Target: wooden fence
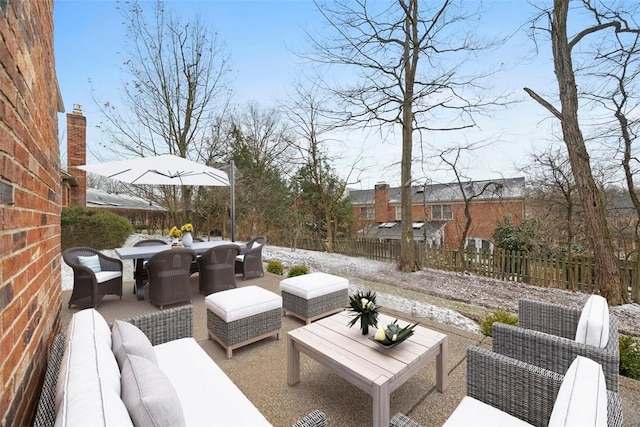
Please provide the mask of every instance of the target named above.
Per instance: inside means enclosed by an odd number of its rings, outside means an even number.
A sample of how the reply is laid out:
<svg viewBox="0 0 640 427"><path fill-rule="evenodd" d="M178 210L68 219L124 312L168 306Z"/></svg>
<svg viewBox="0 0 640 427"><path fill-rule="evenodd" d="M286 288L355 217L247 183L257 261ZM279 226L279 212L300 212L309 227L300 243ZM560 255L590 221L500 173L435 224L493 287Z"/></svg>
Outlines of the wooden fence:
<svg viewBox="0 0 640 427"><path fill-rule="evenodd" d="M423 267L452 271L467 271L477 275L509 281L520 282L543 287L571 289L591 294L596 290L593 259L582 256L561 256L541 255L524 252L496 249L492 251L460 251L446 248L430 247L420 242L413 242L413 248L417 259ZM387 242L369 239L339 239L334 242L334 252L350 256L362 257L379 261L396 262L400 254L400 241ZM640 287L637 269L633 262L620 260L621 286L626 286L632 299L636 302L640 301ZM297 248L318 251L327 251L326 242L315 239L300 239L297 243Z"/></svg>

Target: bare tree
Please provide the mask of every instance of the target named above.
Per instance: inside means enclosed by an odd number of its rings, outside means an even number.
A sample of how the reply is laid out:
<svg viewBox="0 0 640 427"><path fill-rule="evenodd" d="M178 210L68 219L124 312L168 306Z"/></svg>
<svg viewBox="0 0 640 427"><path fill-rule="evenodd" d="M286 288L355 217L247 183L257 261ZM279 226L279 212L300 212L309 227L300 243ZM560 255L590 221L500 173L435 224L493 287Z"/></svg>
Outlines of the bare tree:
<svg viewBox="0 0 640 427"><path fill-rule="evenodd" d="M497 181L488 181L482 182L480 186L475 185L472 179L465 176L463 171L459 164L461 153L466 149L474 149L471 147L464 148L462 147L458 147L441 152L439 156L442 162L450 168L456 179L455 183L460 193L464 206L464 212L465 220L459 242L459 248L462 252L465 249L468 235L472 225L473 220L471 212L471 208L472 202L476 199L486 195L492 194L500 197L503 184ZM464 261L461 256L460 261L461 261L460 268L464 269ZM452 153L453 159L449 158Z"/></svg>
<svg viewBox="0 0 640 427"><path fill-rule="evenodd" d="M106 119L101 128L126 155L143 157L167 153L197 160L198 146L204 140L216 102L227 99L228 89L226 79L230 73L229 59L222 46L204 23L198 18L185 22L180 21L168 10L162 0L157 0L148 12L139 1L133 1L122 10L126 25L127 49L123 66L130 78L124 84L121 103L95 101ZM187 216L191 208L192 189L186 186L180 189L172 188L163 188L168 204L177 209L182 207ZM181 197L181 201L177 206L169 200L177 195Z"/></svg>
<svg viewBox="0 0 640 427"><path fill-rule="evenodd" d="M572 171L584 211L589 238L596 262L596 282L601 294L606 297L609 303L616 305L626 301L626 297L620 290L620 278L618 262L615 256L608 229L603 200L593 175L588 153L578 119L579 99L578 89L572 55L576 46L586 37L607 30L618 32L638 32L629 27L629 23L623 19L621 14L607 8L607 14L599 14L594 24L579 31L569 39L567 28L570 0L554 0L553 10L543 12L533 24L545 18L549 24L547 28L551 38L555 74L558 83L560 106L560 110L529 87L524 89L529 95L560 121L564 139L567 149ZM582 4L589 10L596 10L590 0L582 0Z"/></svg>
<svg viewBox="0 0 640 427"><path fill-rule="evenodd" d="M576 187L566 153L558 149L550 149L544 152L532 155L533 164L527 168L533 179L532 185L535 189L530 195L531 204L530 215L546 226L545 238L550 248L557 244L565 248L566 255L571 259L576 238L576 229L579 229L580 215L576 192ZM574 290L575 284L574 269L569 267L569 289Z"/></svg>
<svg viewBox="0 0 640 427"><path fill-rule="evenodd" d="M460 67L469 53L487 48L473 39L469 15L453 0L442 0L438 2L420 2L416 0L399 0L389 3L343 0L317 6L331 30L326 39L311 38L315 61L332 66L343 66L356 70L358 82L353 85L332 85L337 98L342 101L346 112L346 123L361 126L400 127L402 136L401 177L401 251L398 266L401 271L415 271L421 268L412 250L413 236L411 210L411 195L414 134L420 132L459 130L475 126L472 113L488 103L484 100L470 95L470 89L479 89L482 75L464 75Z"/></svg>
<svg viewBox="0 0 640 427"><path fill-rule="evenodd" d="M329 135L336 130L338 126L331 118L326 116L327 106L330 102L329 94L321 92L320 87L312 82L305 85L299 82L295 85L295 92L292 96L290 104L282 107L292 126L291 130L296 138L292 145L299 153L305 172L303 176L312 183L315 190L313 197L317 199L323 213L326 226L327 252L333 252L333 247L337 217L336 212L341 201L344 197L351 178L356 172L355 165L359 162L359 158L355 159L346 173L342 173L343 179L338 179L330 174L328 167L335 159L330 157L326 146L333 142Z"/></svg>

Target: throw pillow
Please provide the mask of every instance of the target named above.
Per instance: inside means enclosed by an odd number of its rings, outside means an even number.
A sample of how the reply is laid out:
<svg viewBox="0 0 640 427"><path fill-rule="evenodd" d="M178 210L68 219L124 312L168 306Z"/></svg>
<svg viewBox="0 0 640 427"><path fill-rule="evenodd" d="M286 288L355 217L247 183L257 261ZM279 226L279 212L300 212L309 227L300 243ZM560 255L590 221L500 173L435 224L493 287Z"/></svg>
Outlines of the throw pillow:
<svg viewBox="0 0 640 427"><path fill-rule="evenodd" d="M597 295L591 295L585 305L580 316L577 328L575 341L584 344L595 346L601 348L605 348L609 340L609 316L608 303L604 297Z"/></svg>
<svg viewBox="0 0 640 427"><path fill-rule="evenodd" d="M261 245L258 241L254 241L256 242L253 242L251 249L256 249L260 247Z"/></svg>
<svg viewBox="0 0 640 427"><path fill-rule="evenodd" d="M78 256L78 261L81 265L89 268L96 273L102 271L101 268L99 259L98 255L95 255L91 256Z"/></svg>
<svg viewBox="0 0 640 427"><path fill-rule="evenodd" d="M147 336L138 328L133 324L120 320L116 320L112 327L112 349L121 371L128 354L143 357L157 365L157 359L155 351Z"/></svg>
<svg viewBox="0 0 640 427"><path fill-rule="evenodd" d="M578 356L569 367L560 387L549 422L548 427L584 427L591 426L603 427L607 426L607 396L605 379L601 366L593 360L584 357Z"/></svg>
<svg viewBox="0 0 640 427"><path fill-rule="evenodd" d="M185 426L185 421L182 407L175 389L163 371L155 364L144 358L133 355L128 355L122 370L122 398L135 426Z"/></svg>

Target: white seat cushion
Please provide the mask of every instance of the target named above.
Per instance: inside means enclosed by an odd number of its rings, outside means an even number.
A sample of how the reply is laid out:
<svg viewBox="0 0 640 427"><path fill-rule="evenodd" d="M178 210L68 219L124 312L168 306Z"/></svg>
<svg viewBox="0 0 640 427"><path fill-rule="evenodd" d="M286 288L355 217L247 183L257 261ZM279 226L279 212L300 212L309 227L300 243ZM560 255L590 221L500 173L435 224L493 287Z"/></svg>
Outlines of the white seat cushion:
<svg viewBox="0 0 640 427"><path fill-rule="evenodd" d="M113 279L122 276L122 272L118 271L102 271L95 273L97 282L102 283Z"/></svg>
<svg viewBox="0 0 640 427"><path fill-rule="evenodd" d="M531 427L531 425L507 413L493 407L469 396L465 396L444 424L443 427L460 427L481 426L504 427L514 427L523 426Z"/></svg>
<svg viewBox="0 0 640 427"><path fill-rule="evenodd" d="M243 262L244 260L244 255L237 255L236 258L237 261Z"/></svg>
<svg viewBox="0 0 640 427"><path fill-rule="evenodd" d="M307 300L324 295L346 289L348 289L349 282L348 279L333 275L320 272L316 272L285 279L280 282L280 290Z"/></svg>
<svg viewBox="0 0 640 427"><path fill-rule="evenodd" d="M591 295L585 305L580 316L576 332L575 341L584 344L595 346L601 348L605 348L609 340L609 311L606 299L598 295Z"/></svg>
<svg viewBox="0 0 640 427"><path fill-rule="evenodd" d="M269 423L253 404L198 344L193 338L183 338L154 346L159 366L174 387L181 402L186 425L190 426L207 425L230 426L269 426Z"/></svg>
<svg viewBox="0 0 640 427"><path fill-rule="evenodd" d="M236 320L241 319L271 310L282 308L282 296L254 285L213 293L206 297L205 302L206 308L228 323Z"/></svg>
<svg viewBox="0 0 640 427"><path fill-rule="evenodd" d="M607 427L607 399L605 378L601 366L593 360L578 355L567 371L554 404L548 427Z"/></svg>

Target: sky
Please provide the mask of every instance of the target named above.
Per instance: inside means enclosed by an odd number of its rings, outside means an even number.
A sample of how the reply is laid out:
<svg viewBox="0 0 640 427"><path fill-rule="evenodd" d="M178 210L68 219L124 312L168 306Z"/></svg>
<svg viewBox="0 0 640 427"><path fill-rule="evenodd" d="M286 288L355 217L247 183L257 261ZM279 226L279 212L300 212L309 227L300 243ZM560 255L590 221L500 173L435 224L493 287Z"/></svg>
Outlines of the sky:
<svg viewBox="0 0 640 427"><path fill-rule="evenodd" d="M550 45L542 44L540 54L536 55L533 43L526 34L526 22L536 13L529 3L521 0L490 0L484 2L489 14L482 18L482 26L490 37L514 34L503 46L491 53L485 54L467 66L502 68L492 81L496 93L508 93L515 103L492 112L490 117L478 117L479 128L460 134L435 134L426 136L429 142L448 141L472 142L488 140L492 143L464 158L463 167L467 175L476 180L525 176L520 167L527 163L532 150L542 150L553 138L551 131L552 122L545 110L525 95L522 88L528 86L542 93L553 92L554 85L552 65L549 58ZM291 92L292 85L301 71L301 61L295 53L305 48L305 29L321 30L317 11L312 1L304 0L168 0L166 5L186 20L198 13L226 46L234 72L232 82L235 103L242 106L251 101L268 108ZM95 126L103 119L93 98L117 103L122 85L126 78L122 71L123 52L126 47L123 20L118 9L118 2L102 0L54 0L54 40L57 76L67 113L71 112L74 104L80 104L88 124L87 135L89 151L96 150L107 138ZM336 169L343 179L356 158L360 158L356 166L364 171L348 178L351 188L367 189L382 181L398 186L400 176L398 164L401 156L401 141L399 132L383 140L378 134L353 131L342 136L342 143L329 148L331 154L340 158L336 160ZM414 166L414 178L420 182L454 182L452 171L439 170L432 162L426 161L421 165ZM60 114L60 133L62 157L66 160L66 115ZM97 163L97 159L88 152L87 163Z"/></svg>

